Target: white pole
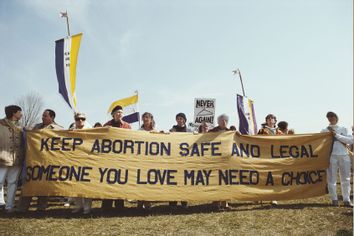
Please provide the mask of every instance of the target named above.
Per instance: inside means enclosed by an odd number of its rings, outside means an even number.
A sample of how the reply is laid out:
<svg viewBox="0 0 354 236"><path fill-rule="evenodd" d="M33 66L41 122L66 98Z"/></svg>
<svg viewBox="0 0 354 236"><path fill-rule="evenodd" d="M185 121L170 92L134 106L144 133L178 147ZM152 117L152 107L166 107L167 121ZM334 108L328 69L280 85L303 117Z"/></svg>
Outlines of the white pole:
<svg viewBox="0 0 354 236"><path fill-rule="evenodd" d="M67 10L64 12L60 12L61 17L65 17L66 19L67 29L68 37L70 37L70 30L69 23L69 19L68 15Z"/></svg>
<svg viewBox="0 0 354 236"><path fill-rule="evenodd" d="M139 98L140 100L138 90L135 91L135 92L138 97L137 108L138 113L138 117L139 129L141 126L141 122L139 108Z"/></svg>
<svg viewBox="0 0 354 236"><path fill-rule="evenodd" d="M246 96L243 83L242 77L241 73L239 69L237 69L233 71L234 75L238 74L240 79L241 84L243 93L243 96L246 97Z"/></svg>

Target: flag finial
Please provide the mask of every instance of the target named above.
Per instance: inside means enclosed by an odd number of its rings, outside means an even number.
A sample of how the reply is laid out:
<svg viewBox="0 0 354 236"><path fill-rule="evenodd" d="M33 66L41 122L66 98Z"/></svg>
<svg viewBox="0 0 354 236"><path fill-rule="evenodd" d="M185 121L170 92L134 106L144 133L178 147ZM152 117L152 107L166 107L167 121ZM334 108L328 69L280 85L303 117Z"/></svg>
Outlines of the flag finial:
<svg viewBox="0 0 354 236"><path fill-rule="evenodd" d="M70 37L70 31L69 22L69 18L67 10L64 11L66 12L62 11L61 10L60 15L63 19L63 17L66 18L67 26L68 37L69 35Z"/></svg>

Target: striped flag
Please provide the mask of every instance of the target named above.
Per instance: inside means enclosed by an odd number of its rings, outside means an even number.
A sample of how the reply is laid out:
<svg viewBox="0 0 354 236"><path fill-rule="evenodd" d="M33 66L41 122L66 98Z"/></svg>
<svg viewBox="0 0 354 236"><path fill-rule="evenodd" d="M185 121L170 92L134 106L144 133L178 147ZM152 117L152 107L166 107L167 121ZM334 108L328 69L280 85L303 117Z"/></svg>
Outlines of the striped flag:
<svg viewBox="0 0 354 236"><path fill-rule="evenodd" d="M132 123L137 122L139 121L138 102L138 94L136 91L136 94L130 97L129 97L115 101L112 103L108 110L108 113L111 113L114 108L118 105L120 105L123 109L123 113L124 115L123 120L128 123Z"/></svg>
<svg viewBox="0 0 354 236"><path fill-rule="evenodd" d="M56 41L55 54L56 71L59 89L59 92L72 110L76 112L76 90L75 92L76 86L76 67L78 55L82 33L76 35L67 37Z"/></svg>
<svg viewBox="0 0 354 236"><path fill-rule="evenodd" d="M257 126L253 101L245 97L238 94L237 95L237 107L239 119L239 132L242 134L246 134L253 135L257 134Z"/></svg>

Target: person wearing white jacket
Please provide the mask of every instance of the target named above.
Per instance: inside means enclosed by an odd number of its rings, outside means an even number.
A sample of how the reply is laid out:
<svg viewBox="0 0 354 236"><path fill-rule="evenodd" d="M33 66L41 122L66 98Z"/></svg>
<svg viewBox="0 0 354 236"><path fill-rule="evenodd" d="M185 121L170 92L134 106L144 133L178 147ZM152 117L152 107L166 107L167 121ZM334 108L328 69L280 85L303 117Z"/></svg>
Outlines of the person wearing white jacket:
<svg viewBox="0 0 354 236"><path fill-rule="evenodd" d="M329 122L329 126L328 126L320 132L331 132L334 136L334 141L331 154L330 161L330 165L327 171L327 176L328 188L332 203L333 206L339 206L336 188L338 169L339 169L341 184L341 189L343 198L344 206L347 207L351 207L353 206L350 200L350 193L351 189L350 182L350 177L351 163L346 146L348 144L353 144L353 138L348 132L346 128L341 126L337 125L338 121L338 117L336 113L332 112L328 112L326 116Z"/></svg>
<svg viewBox="0 0 354 236"><path fill-rule="evenodd" d="M76 197L72 199L75 203L75 207L72 211L72 213L78 213L83 210L83 214L86 215L91 213L92 199L88 198L87 198ZM77 112L74 116L75 122L70 129L71 130L80 129L84 129L91 128L91 126L87 124L86 120L86 116L84 113ZM69 201L71 200L70 198Z"/></svg>

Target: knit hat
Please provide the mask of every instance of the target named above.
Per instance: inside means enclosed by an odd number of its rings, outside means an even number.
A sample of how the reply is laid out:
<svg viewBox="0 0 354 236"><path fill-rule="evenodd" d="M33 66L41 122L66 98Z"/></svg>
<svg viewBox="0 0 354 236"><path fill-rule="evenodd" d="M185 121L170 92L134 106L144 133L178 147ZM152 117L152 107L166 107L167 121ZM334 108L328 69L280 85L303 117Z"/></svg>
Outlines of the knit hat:
<svg viewBox="0 0 354 236"><path fill-rule="evenodd" d="M123 110L122 106L118 105L114 107L111 113L112 116L115 112L120 110L123 111Z"/></svg>

